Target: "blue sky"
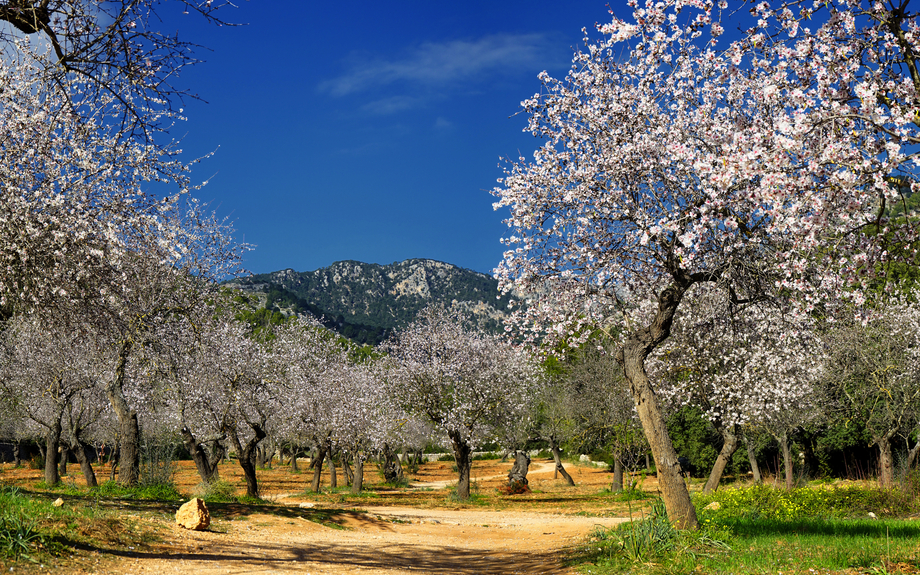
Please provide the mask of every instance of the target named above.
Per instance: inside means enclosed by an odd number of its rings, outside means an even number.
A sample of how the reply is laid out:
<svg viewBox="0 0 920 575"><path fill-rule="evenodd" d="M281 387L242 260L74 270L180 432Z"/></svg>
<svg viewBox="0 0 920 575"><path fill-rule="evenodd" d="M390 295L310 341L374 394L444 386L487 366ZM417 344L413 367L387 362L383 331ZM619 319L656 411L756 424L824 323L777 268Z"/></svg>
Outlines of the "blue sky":
<svg viewBox="0 0 920 575"><path fill-rule="evenodd" d="M558 77L568 71L573 48L581 44L582 29L610 19L605 1L507 1L330 3L299 0L244 1L224 12L226 20L247 24L239 27L211 27L192 15L166 15L164 27L175 26L181 37L208 47L197 54L207 62L184 70L181 81L206 102L185 101L187 120L174 130L188 159L217 151L194 169L194 178L211 182L195 195L235 222L238 239L256 245L244 264L257 274L287 268L307 272L346 259L385 264L410 258L431 258L489 274L501 259L500 239L507 231L489 193L501 175L500 158L531 153L538 141L522 132L526 118L518 113L521 101L539 91L538 74L545 69ZM624 5L610 3L621 17L631 13Z"/></svg>

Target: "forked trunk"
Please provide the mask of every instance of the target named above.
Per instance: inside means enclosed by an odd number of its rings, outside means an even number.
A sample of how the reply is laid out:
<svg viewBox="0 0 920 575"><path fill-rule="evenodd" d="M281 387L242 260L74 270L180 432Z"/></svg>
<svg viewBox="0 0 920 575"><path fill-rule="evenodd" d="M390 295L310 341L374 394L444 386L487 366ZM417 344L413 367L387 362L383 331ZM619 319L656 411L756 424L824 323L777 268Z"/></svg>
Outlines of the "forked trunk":
<svg viewBox="0 0 920 575"><path fill-rule="evenodd" d="M762 482L761 473L760 475L759 467L753 448L750 442L745 435L744 440L746 447L748 457L752 472L754 482L758 484Z"/></svg>
<svg viewBox="0 0 920 575"><path fill-rule="evenodd" d="M716 428L723 437L723 445L717 458L708 480L703 489L703 493L711 493L717 489L726 466L737 449L739 445L739 439L734 426L717 425Z"/></svg>
<svg viewBox="0 0 920 575"><path fill-rule="evenodd" d="M209 484L218 480L218 465L220 454L217 454L216 458L205 449L204 445L200 444L187 426L183 426L181 432L183 439L183 443L193 459L202 482Z"/></svg>
<svg viewBox="0 0 920 575"><path fill-rule="evenodd" d="M560 450L556 442L554 437L551 436L550 440L551 450L555 462L554 477L555 479L556 473L560 473L570 486L574 486L575 482L565 469L561 461L561 457Z"/></svg>
<svg viewBox="0 0 920 575"><path fill-rule="evenodd" d="M472 461L472 449L469 443L462 438L461 434L457 431L452 431L448 434L452 442L453 450L458 471L457 498L461 500L468 500L470 497L470 477Z"/></svg>
<svg viewBox="0 0 920 575"><path fill-rule="evenodd" d="M256 452L259 442L266 437L266 433L261 425L249 423L255 435L249 440L245 446L242 445L237 431L235 428L231 430L230 436L239 455L239 462L244 474L247 487L247 496L256 498L259 497L259 490L256 473Z"/></svg>
<svg viewBox="0 0 920 575"><path fill-rule="evenodd" d="M659 296L658 311L650 327L632 332L617 354L616 360L623 367L642 426L656 463L659 486L669 520L680 529L698 529L698 519L686 484L681 476L677 453L669 436L664 416L658 402L657 396L649 381L645 368L645 360L650 353L669 336L673 319L685 289L691 284L685 279L685 287L673 286L663 291Z"/></svg>
<svg viewBox="0 0 920 575"><path fill-rule="evenodd" d="M97 487L97 479L90 460L92 451L92 448L81 440L79 436L80 432L72 422L69 425L69 439L70 447L80 465L85 480L88 487Z"/></svg>

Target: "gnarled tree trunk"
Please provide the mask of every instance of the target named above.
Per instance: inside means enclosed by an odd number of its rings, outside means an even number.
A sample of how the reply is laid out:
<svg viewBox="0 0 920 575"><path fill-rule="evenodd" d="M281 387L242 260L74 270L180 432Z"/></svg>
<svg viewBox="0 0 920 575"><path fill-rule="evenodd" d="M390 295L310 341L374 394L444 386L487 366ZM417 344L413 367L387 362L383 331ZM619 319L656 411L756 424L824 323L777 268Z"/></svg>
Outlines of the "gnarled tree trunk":
<svg viewBox="0 0 920 575"><path fill-rule="evenodd" d="M561 461L561 456L559 447L554 436L551 435L549 439L555 465L554 474L555 479L555 473L560 473L570 486L574 486L575 482L565 469Z"/></svg>
<svg viewBox="0 0 920 575"><path fill-rule="evenodd" d="M388 443L384 443L381 453L383 457L383 469L385 481L392 484L400 484L405 480L401 463L397 454Z"/></svg>
<svg viewBox="0 0 920 575"><path fill-rule="evenodd" d="M734 426L729 426L717 424L716 428L723 437L723 445L717 458L713 468L703 490L704 493L709 493L717 489L726 466L737 449L739 445L739 438Z"/></svg>
<svg viewBox="0 0 920 575"><path fill-rule="evenodd" d="M124 392L127 362L132 349L132 343L128 340L124 340L121 345L114 375L106 390L107 395L119 421L119 448L118 471L119 481L126 485L136 485L139 479L140 459L139 438L140 434L137 413L129 407Z"/></svg>
<svg viewBox="0 0 920 575"><path fill-rule="evenodd" d="M521 450L514 450L515 461L508 475L508 484L511 486L528 486L527 475L531 459L527 453Z"/></svg>

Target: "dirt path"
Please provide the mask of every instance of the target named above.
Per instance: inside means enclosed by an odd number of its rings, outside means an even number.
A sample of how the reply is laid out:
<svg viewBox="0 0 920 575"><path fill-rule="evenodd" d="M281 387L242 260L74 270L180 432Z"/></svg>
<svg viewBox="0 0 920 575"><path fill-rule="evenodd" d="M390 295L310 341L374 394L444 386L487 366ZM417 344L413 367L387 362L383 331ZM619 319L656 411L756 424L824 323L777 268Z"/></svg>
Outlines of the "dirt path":
<svg viewBox="0 0 920 575"><path fill-rule="evenodd" d="M573 488L553 476L553 461L533 461L527 476L535 493L518 498L498 496L497 489L505 483L510 462L476 461L472 476L479 503L452 504L447 487L456 483L456 473L448 462L426 462L413 477L410 489L396 490L374 482L379 474L375 467L366 468L367 497L354 497L330 490L318 495L306 491L310 477L281 466L259 471L264 497L272 502L264 507L247 505L216 507L210 531L194 532L178 528L171 519L177 505L150 513L147 507L125 508L122 517L143 523L141 530L159 530L156 543L108 545L77 550L60 572L111 575L189 573L196 575L231 574L397 574L444 573L464 575L570 573L562 564L566 552L584 539L596 525L611 526L626 520L607 516L617 504L595 494L610 482L609 473L587 466L568 467L578 486ZM4 480L40 491L41 470L3 468ZM193 462L181 461L173 478L182 491L190 494L199 481ZM221 466L221 478L232 484L244 486L237 464ZM80 482L82 475L71 475L68 481ZM329 485L329 473L323 472L323 485ZM101 466L97 473L104 477L108 470Z"/></svg>
<svg viewBox="0 0 920 575"><path fill-rule="evenodd" d="M568 573L560 564L564 550L580 540L597 524L610 526L625 520L525 512L367 507L364 513L352 512L340 520L343 529L325 526L297 517L254 515L246 521L229 521L208 532L189 532L173 526L162 549L127 556L104 573L127 573L264 574L285 573L342 574L346 573L369 574L445 573L474 575L507 574Z"/></svg>

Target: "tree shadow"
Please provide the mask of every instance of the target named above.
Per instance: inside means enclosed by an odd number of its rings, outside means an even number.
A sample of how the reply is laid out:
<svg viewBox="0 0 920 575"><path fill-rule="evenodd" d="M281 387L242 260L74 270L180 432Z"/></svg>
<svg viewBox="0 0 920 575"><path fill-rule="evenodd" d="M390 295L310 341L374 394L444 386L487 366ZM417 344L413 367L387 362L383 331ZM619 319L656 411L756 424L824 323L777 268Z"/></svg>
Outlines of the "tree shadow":
<svg viewBox="0 0 920 575"><path fill-rule="evenodd" d="M229 572L240 570L272 569L281 572L312 571L326 569L337 572L350 569L379 569L434 573L450 573L460 575L502 575L511 572L525 574L560 574L565 572L556 552L527 553L472 550L436 545L408 545L404 543L370 546L352 543L315 543L292 546L229 542L222 552L146 552L115 550L99 550L108 554L138 560L167 560L218 563Z"/></svg>

